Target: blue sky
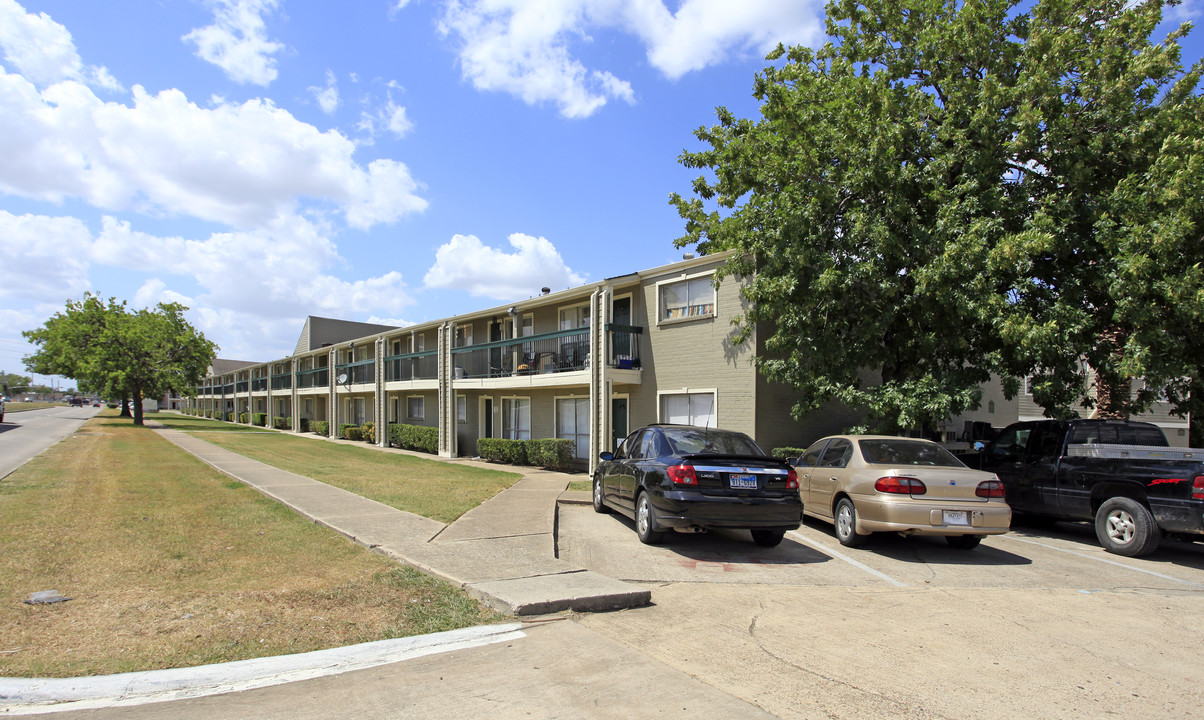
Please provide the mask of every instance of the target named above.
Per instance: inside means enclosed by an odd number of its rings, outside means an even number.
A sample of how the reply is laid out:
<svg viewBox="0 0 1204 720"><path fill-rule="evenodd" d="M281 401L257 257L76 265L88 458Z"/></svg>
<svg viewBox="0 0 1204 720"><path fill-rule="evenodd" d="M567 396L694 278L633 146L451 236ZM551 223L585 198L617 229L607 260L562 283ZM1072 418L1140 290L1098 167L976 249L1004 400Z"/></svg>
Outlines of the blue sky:
<svg viewBox="0 0 1204 720"><path fill-rule="evenodd" d="M821 43L823 3L770 0L370 0L345 3L286 0L0 1L0 355L0 370L24 373L20 358L33 350L20 337L87 291L142 307L173 300L189 306L188 319L220 346L221 357L265 361L289 355L307 314L403 326L491 306L673 261L682 255L671 243L684 229L667 196L688 192L695 173L676 163L682 150L700 148L691 131L713 123L716 105L755 117L751 88L766 51L778 43ZM1198 20L1202 0L1191 0L1176 10L1178 18ZM1199 30L1184 48L1187 63L1202 55Z"/></svg>

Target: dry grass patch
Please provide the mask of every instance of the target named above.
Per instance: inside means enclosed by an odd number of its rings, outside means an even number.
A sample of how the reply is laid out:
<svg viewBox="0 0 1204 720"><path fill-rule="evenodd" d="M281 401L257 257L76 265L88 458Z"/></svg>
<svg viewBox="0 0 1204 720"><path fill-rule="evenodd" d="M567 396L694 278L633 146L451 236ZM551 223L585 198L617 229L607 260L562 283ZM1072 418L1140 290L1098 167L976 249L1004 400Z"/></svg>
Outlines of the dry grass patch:
<svg viewBox="0 0 1204 720"><path fill-rule="evenodd" d="M198 437L246 457L338 487L396 508L449 524L462 515L522 479L520 474L379 451L365 447L327 442L275 432L206 432ZM160 413L152 418L170 427L187 431L222 429L226 424Z"/></svg>
<svg viewBox="0 0 1204 720"><path fill-rule="evenodd" d="M0 675L14 677L63 677L186 666L306 651L498 621L502 618L453 587L369 552L221 474L149 431L109 415L91 420L80 433L60 443L0 482L0 657ZM52 589L74 599L53 605L27 605L21 601L34 592Z"/></svg>

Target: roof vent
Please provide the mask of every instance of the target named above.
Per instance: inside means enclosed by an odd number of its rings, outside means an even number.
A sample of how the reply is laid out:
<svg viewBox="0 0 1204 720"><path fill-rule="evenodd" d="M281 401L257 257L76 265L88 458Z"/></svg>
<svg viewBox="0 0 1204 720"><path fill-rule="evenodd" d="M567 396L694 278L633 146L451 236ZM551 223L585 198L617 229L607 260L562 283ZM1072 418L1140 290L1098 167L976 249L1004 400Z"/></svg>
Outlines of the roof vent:
<svg viewBox="0 0 1204 720"><path fill-rule="evenodd" d="M543 295L547 295L551 292L550 288L545 286L541 288L541 294Z"/></svg>
<svg viewBox="0 0 1204 720"><path fill-rule="evenodd" d="M691 252L687 252L683 254L683 260L690 260L695 259L695 254Z"/></svg>

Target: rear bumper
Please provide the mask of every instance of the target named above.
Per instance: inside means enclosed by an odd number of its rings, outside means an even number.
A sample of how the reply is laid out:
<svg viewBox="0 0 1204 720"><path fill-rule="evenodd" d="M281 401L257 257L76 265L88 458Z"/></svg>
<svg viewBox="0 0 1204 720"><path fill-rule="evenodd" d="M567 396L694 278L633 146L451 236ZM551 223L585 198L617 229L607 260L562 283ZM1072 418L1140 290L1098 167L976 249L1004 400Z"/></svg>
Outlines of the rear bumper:
<svg viewBox="0 0 1204 720"><path fill-rule="evenodd" d="M778 498L713 497L691 492L674 492L661 495L654 492L649 497L657 526L664 529L697 527L742 529L763 528L797 529L801 525L803 507L797 495Z"/></svg>
<svg viewBox="0 0 1204 720"><path fill-rule="evenodd" d="M900 532L910 534L943 535L962 535L966 534L987 535L1006 533L1010 527L1012 512L1007 503L999 502L965 503L884 499L880 497L853 497L858 516L857 529L858 533L883 532ZM964 512L968 525L949 522Z"/></svg>

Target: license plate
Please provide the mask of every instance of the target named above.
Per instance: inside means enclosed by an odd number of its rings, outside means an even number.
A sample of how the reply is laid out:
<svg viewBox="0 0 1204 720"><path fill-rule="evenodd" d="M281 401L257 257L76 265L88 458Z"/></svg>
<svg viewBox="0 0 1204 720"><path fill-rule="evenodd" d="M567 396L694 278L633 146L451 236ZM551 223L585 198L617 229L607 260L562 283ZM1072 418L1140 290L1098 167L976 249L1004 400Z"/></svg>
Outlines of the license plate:
<svg viewBox="0 0 1204 720"><path fill-rule="evenodd" d="M945 525L969 525L968 512L966 511L943 511L943 517Z"/></svg>
<svg viewBox="0 0 1204 720"><path fill-rule="evenodd" d="M729 476L729 487L732 489L758 489L757 479L755 475L748 475L734 474Z"/></svg>

